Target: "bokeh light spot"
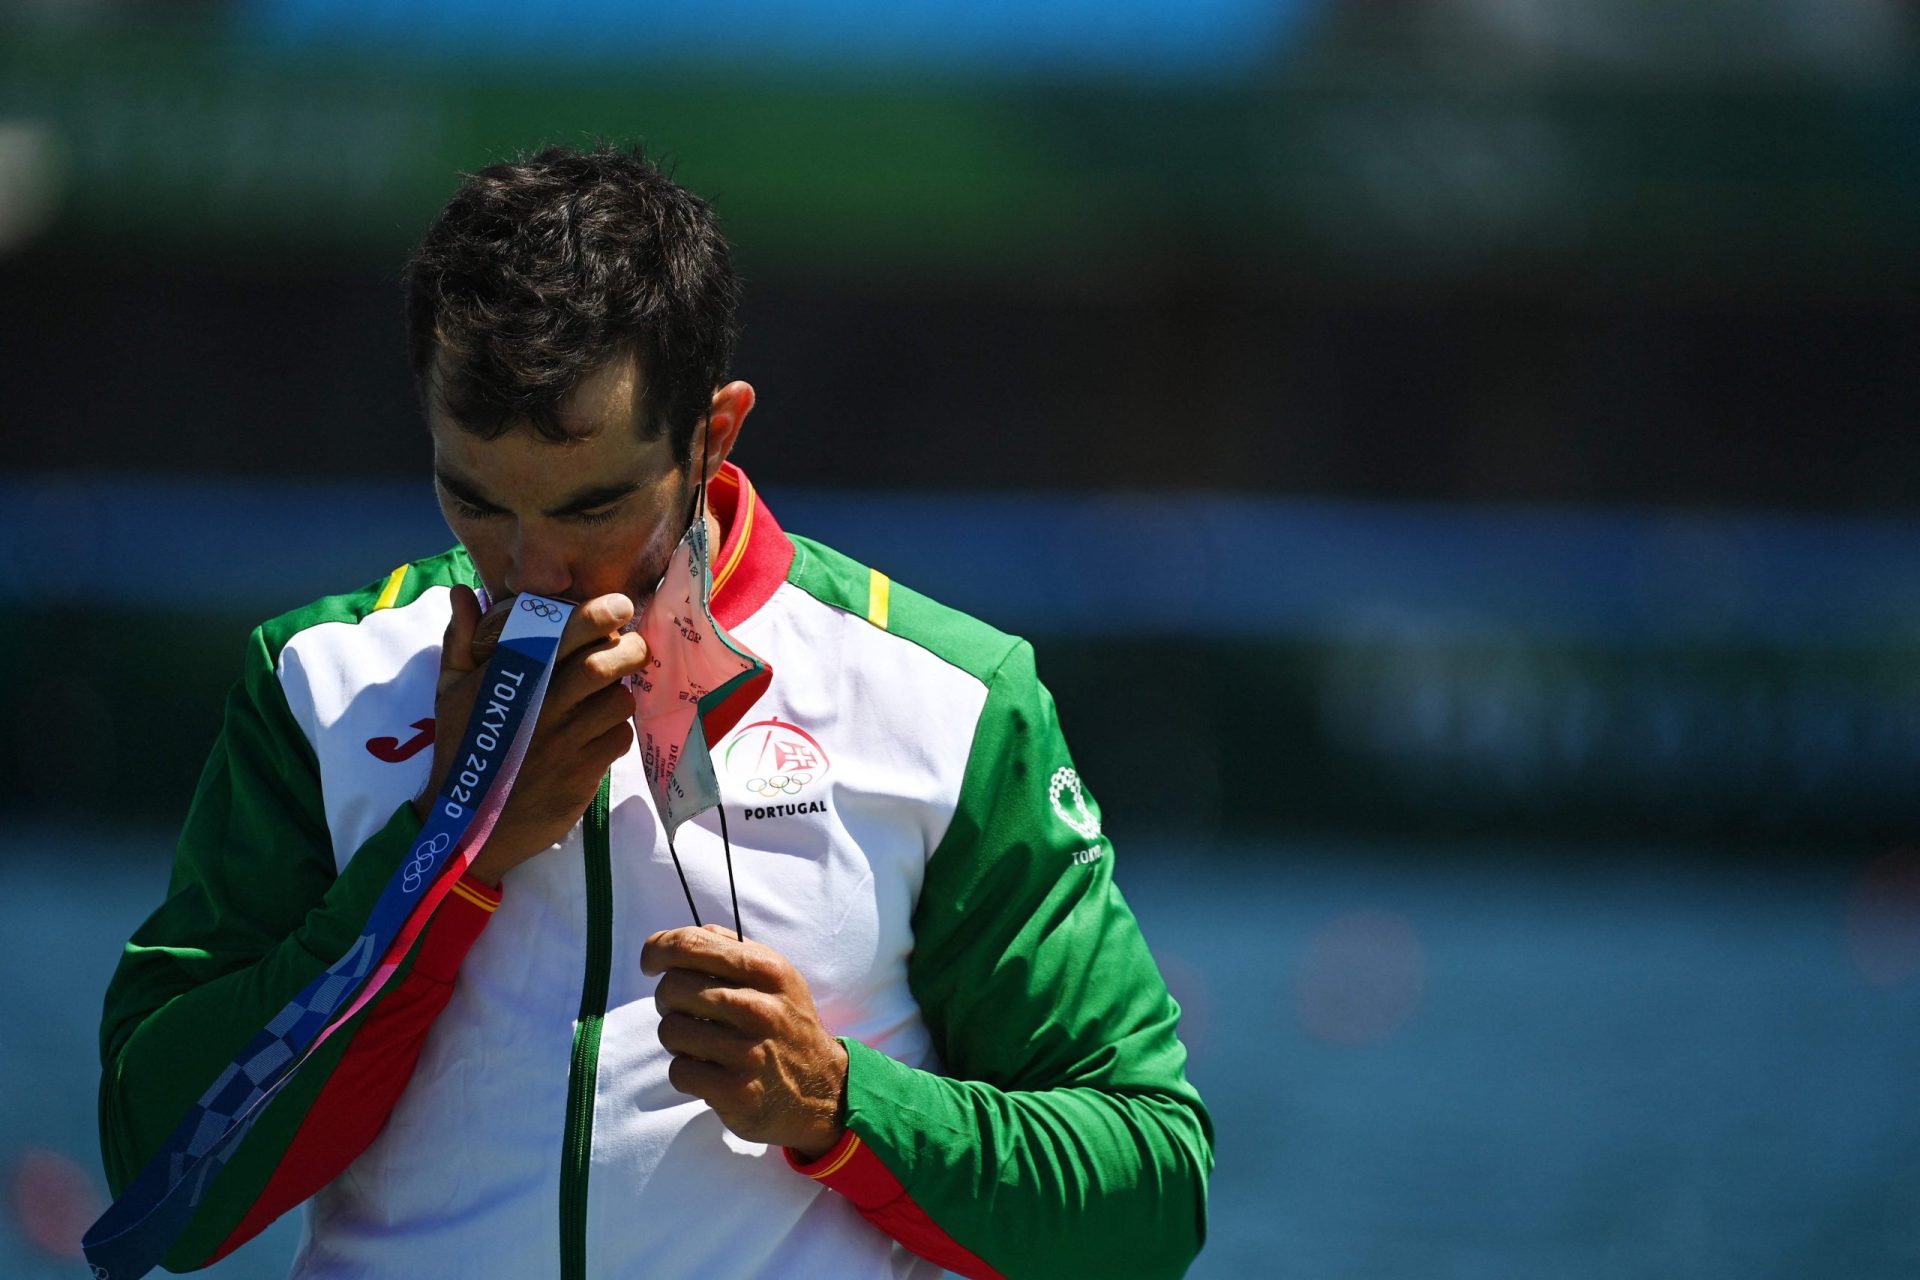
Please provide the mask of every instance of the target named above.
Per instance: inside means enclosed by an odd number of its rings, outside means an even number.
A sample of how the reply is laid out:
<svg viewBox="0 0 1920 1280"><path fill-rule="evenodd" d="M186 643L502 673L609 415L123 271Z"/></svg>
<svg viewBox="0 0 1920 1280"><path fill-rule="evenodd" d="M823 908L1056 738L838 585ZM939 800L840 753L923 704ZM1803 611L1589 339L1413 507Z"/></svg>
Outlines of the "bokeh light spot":
<svg viewBox="0 0 1920 1280"><path fill-rule="evenodd" d="M1413 925L1401 914L1381 909L1363 909L1340 916L1319 930L1310 940L1303 955L1296 984L1296 1013L1303 1028L1310 1034L1336 1044L1358 1046L1379 1043L1399 1030L1416 1010L1425 992L1427 969L1425 950Z"/></svg>
<svg viewBox="0 0 1920 1280"><path fill-rule="evenodd" d="M59 1258L81 1258L81 1236L105 1208L89 1173L75 1161L55 1151L42 1148L26 1148L12 1160L9 1203L20 1234L38 1249Z"/></svg>

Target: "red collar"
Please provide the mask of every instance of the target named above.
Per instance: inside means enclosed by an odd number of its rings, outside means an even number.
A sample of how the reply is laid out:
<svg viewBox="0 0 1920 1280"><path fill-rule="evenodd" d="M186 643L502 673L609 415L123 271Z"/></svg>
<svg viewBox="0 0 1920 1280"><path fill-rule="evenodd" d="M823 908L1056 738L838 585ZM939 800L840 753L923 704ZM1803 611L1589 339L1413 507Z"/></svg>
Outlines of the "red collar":
<svg viewBox="0 0 1920 1280"><path fill-rule="evenodd" d="M741 468L729 461L708 484L707 503L723 530L722 544L712 560L713 588L710 604L715 618L724 629L737 627L767 602L788 574L795 550Z"/></svg>

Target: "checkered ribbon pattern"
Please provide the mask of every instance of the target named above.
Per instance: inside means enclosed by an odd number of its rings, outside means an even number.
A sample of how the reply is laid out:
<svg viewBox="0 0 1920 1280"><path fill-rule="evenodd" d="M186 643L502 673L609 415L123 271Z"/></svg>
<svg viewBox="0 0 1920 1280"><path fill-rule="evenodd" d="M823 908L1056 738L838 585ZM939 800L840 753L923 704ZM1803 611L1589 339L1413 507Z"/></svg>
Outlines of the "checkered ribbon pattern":
<svg viewBox="0 0 1920 1280"><path fill-rule="evenodd" d="M82 1244L96 1280L137 1280L157 1265L185 1229L208 1188L274 1096L318 1046L368 1004L394 974L436 907L488 837L522 762L571 605L567 602L523 595L503 631L483 680L481 701L471 716L455 761L480 761L482 767L451 770L418 837L377 899L364 930L348 951L304 987L244 1048L197 1101L149 1163L85 1235ZM498 708L492 720L481 708Z"/></svg>

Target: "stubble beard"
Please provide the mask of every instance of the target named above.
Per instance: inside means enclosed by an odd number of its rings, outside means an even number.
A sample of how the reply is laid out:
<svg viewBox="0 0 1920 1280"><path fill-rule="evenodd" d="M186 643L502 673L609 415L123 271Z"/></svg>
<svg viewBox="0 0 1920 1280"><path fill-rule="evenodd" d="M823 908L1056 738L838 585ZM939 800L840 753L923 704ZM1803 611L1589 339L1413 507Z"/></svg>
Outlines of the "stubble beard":
<svg viewBox="0 0 1920 1280"><path fill-rule="evenodd" d="M674 514L649 541L645 555L636 572L629 580L628 594L634 605L635 617L629 628L636 626L647 605L658 590L682 541L691 527L692 520L705 517L704 502L696 509L693 501L698 484L690 461L677 469L683 481L672 508Z"/></svg>

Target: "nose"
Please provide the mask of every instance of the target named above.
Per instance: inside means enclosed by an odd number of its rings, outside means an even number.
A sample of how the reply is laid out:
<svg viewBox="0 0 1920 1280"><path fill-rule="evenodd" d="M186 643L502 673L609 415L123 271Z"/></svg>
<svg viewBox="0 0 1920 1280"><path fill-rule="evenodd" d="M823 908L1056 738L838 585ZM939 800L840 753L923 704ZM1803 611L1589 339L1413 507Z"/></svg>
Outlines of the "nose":
<svg viewBox="0 0 1920 1280"><path fill-rule="evenodd" d="M553 540L530 533L523 525L515 537L506 585L510 592L564 597L568 595L572 581L571 566L563 548Z"/></svg>

